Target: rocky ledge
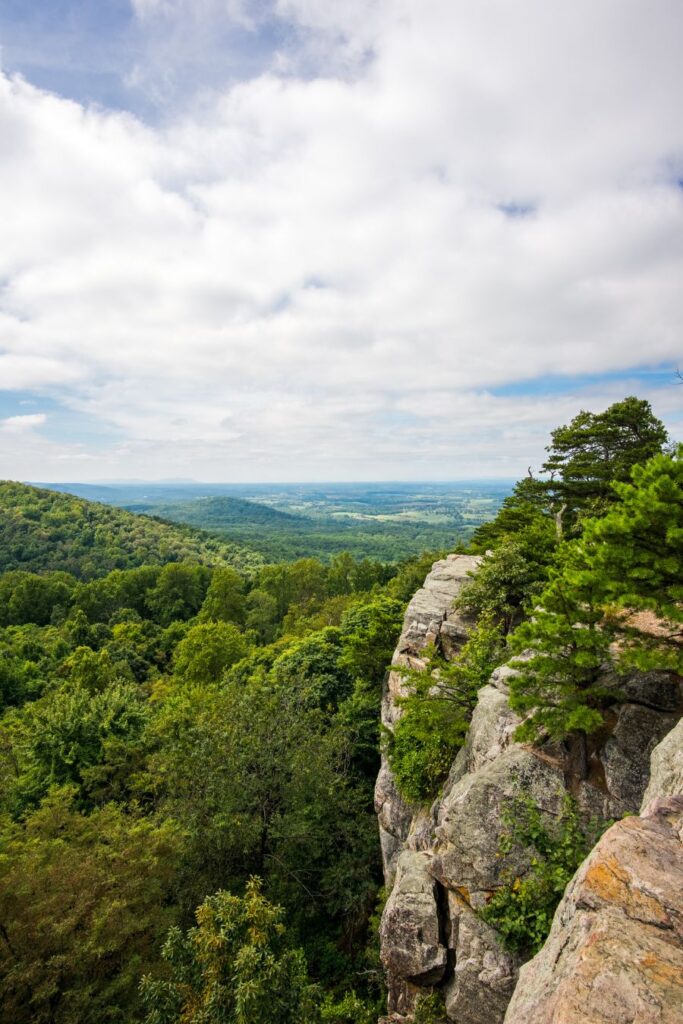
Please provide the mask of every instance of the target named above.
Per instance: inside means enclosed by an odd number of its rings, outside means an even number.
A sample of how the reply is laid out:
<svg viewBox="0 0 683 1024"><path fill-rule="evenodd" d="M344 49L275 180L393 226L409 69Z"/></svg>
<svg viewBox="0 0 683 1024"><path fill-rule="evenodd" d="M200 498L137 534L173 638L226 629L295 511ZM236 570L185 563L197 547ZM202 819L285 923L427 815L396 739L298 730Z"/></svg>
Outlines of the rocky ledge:
<svg viewBox="0 0 683 1024"><path fill-rule="evenodd" d="M505 1024L680 1024L683 1019L683 795L679 770L683 761L683 721L654 751L652 779L641 816L625 818L607 831L573 878L555 915L550 934L541 952L523 968L505 1019Z"/></svg>
<svg viewBox="0 0 683 1024"><path fill-rule="evenodd" d="M664 673L635 674L618 685L625 701L613 711L604 734L592 745L586 778L576 779L569 752L559 749L535 750L512 740L519 720L509 707L507 682L513 670L503 665L480 692L466 744L456 759L441 797L428 809L408 805L398 793L388 764L383 761L375 790L388 899L380 928L381 950L389 990L387 1021L410 1020L417 995L437 988L443 993L449 1020L461 1024L502 1024L502 1020L564 1024L575 1018L530 1016L525 1008L516 1017L505 1017L518 977L520 962L504 949L497 933L477 913L510 872L523 876L530 864L531 851L500 857L499 842L504 827L502 810L514 798L527 795L550 813L555 813L569 790L584 817L620 818L626 813L637 814L650 778L650 753L673 728L680 717L681 681ZM436 564L409 606L385 690L382 709L383 724L390 730L401 712L395 701L403 692L401 666L424 667L424 648L431 643L453 658L466 639L472 623L452 606L479 560L470 556L451 556ZM673 755L661 759L660 773L675 780L682 767ZM666 827L661 819L651 819L643 834L659 836ZM622 821L618 827L634 837L641 834L636 826ZM610 1023L640 1021L640 1017L605 1018ZM521 1000L530 972L514 998ZM582 1017L585 1024L603 1017ZM531 1006L531 988L528 1001L518 1006Z"/></svg>
<svg viewBox="0 0 683 1024"><path fill-rule="evenodd" d="M434 564L421 589L416 592L406 610L402 632L392 659L392 669L385 684L381 712L383 725L390 730L401 713L395 699L405 694L401 667L425 668L423 656L426 648L434 645L452 657L466 640L473 622L454 608L456 599L480 563L479 556L452 555ZM419 810L406 804L397 791L386 757L382 754L382 762L375 789L375 808L378 815L385 879L388 886L393 885L399 853L408 840L411 830L415 832L415 819L419 817Z"/></svg>

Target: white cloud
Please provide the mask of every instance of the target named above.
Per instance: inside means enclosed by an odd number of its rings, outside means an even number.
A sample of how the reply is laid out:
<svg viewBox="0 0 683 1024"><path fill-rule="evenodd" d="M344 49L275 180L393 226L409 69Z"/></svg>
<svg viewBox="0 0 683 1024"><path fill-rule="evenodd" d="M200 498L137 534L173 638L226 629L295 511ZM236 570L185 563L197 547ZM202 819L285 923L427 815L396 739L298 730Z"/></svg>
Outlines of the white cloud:
<svg viewBox="0 0 683 1024"><path fill-rule="evenodd" d="M610 373L636 366L682 362L683 191L674 184L683 173L683 125L679 110L683 7L668 0L565 4L444 1L337 3L277 0L277 14L294 22L295 45L274 58L272 71L197 99L153 128L128 115L87 109L9 78L0 79L0 222L4 226L0 260L0 386L41 390L116 428L140 473L206 476L375 476L462 475L472 471L513 473L541 447L546 430L572 416L584 399L492 398L491 388L541 375ZM136 10L150 24L174 18L176 46L191 8L183 0L137 0ZM214 20L267 9L209 1L193 7L205 38ZM656 408L673 423L677 412L665 393L651 392ZM103 451L103 476L120 456ZM48 476L52 450L45 449L40 475ZM317 74L306 63L315 49ZM610 398L605 387L590 399Z"/></svg>
<svg viewBox="0 0 683 1024"><path fill-rule="evenodd" d="M22 434L41 426L45 423L47 418L45 414L39 413L34 414L18 415L0 419L0 430L5 433L18 434Z"/></svg>
<svg viewBox="0 0 683 1024"><path fill-rule="evenodd" d="M143 21L159 17L183 22L188 19L209 23L214 19L228 18L249 26L254 25L254 16L248 13L255 5L247 0L131 0L131 6L136 17ZM211 27L208 23L207 30Z"/></svg>

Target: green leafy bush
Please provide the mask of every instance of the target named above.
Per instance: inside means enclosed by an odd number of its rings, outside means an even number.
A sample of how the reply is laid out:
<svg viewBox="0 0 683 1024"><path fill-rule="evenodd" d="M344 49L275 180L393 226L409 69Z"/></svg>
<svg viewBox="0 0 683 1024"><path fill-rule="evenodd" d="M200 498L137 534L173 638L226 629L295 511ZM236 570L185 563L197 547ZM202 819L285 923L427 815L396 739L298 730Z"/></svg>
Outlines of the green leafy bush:
<svg viewBox="0 0 683 1024"><path fill-rule="evenodd" d="M378 1005L362 999L354 992L349 992L339 1000L329 997L323 1002L320 1008L320 1016L322 1024L375 1024L381 1009Z"/></svg>
<svg viewBox="0 0 683 1024"><path fill-rule="evenodd" d="M562 802L559 813L555 819L536 806L530 797L520 797L510 803L504 811L503 818L506 828L500 840L499 851L501 856L508 854L515 848L531 849L533 854L528 871L522 876L511 877L498 889L482 912L482 917L499 931L507 948L527 956L534 955L542 946L549 932L556 908L572 876L609 823L592 820L586 825L581 822L575 802L568 794Z"/></svg>
<svg viewBox="0 0 683 1024"><path fill-rule="evenodd" d="M484 557L471 583L462 591L458 603L460 608L478 615L484 613L491 615L500 625L505 635L522 619L523 610L542 589L547 576L547 565L535 558L530 558L521 540L506 538L499 547Z"/></svg>
<svg viewBox="0 0 683 1024"><path fill-rule="evenodd" d="M418 996L414 1010L414 1024L447 1024L447 1019L443 996L440 992L432 992L428 994Z"/></svg>

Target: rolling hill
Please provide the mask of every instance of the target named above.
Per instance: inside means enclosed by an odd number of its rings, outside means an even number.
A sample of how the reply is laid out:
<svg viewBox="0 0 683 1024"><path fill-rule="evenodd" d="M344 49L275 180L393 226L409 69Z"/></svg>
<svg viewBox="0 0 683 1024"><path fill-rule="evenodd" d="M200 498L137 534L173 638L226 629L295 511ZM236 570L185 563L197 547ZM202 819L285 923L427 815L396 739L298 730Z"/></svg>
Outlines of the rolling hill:
<svg viewBox="0 0 683 1024"><path fill-rule="evenodd" d="M70 495L9 481L0 482L0 573L14 568L38 572L61 569L85 580L101 576L117 568L130 568L144 564L162 564L175 561L194 561L212 565L227 564L248 573L263 564L264 558L249 547L204 533L190 526L167 523L152 517L97 503Z"/></svg>

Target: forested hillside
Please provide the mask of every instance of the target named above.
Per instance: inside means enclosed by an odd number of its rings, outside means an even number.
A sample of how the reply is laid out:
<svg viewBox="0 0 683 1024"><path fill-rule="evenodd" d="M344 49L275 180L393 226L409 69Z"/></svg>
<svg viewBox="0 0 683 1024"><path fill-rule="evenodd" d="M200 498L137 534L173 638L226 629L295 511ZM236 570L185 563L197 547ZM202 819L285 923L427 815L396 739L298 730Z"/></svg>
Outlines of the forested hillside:
<svg viewBox="0 0 683 1024"><path fill-rule="evenodd" d="M249 577L227 567L180 561L121 570L87 581L62 571L7 571L0 578L0 780L0 1020L16 1022L125 1022L172 1019L164 958L183 974L182 958L197 955L180 940L201 905L207 922L195 939L209 944L220 915L243 923L240 979L246 994L259 986L270 1013L274 968L262 960L278 955L289 965L283 985L293 1006L312 1005L313 1018L372 1020L381 996L381 979L370 921L381 886L372 793L379 755L378 700L406 601L423 576L433 556L397 568L341 555L326 566L314 559L256 569ZM263 946L247 956L249 914L263 923ZM99 507L59 501L57 506L102 523ZM41 512L52 497L26 489ZM55 564L45 543L46 570ZM286 940L278 921L284 913Z"/></svg>
<svg viewBox="0 0 683 1024"><path fill-rule="evenodd" d="M289 527L313 525L309 519L278 510L264 504L239 498L220 496L212 496L188 501L178 501L168 504L130 504L126 506L130 511L148 513L152 512L160 517L183 522L206 529L217 529L224 530L237 526L262 526L271 527L275 530L285 530Z"/></svg>
<svg viewBox="0 0 683 1024"><path fill-rule="evenodd" d="M23 569L34 572L62 570L84 579L100 576L114 569L130 568L145 564L162 564L187 560L211 564L227 564L246 571L263 563L262 557L246 547L199 533L195 530L158 521L104 505L97 504L69 495L12 482L1 482L0 487L0 567L4 569Z"/></svg>
<svg viewBox="0 0 683 1024"><path fill-rule="evenodd" d="M422 551L451 548L472 534L460 516L450 516L450 522L434 525L420 520L409 522L318 516L291 515L255 502L223 497L211 497L188 502L178 502L156 506L137 505L129 506L131 510L154 515L179 523L184 523L225 537L239 544L249 545L270 561L314 556L326 559L342 552L348 552L358 558L374 557L387 561L396 561Z"/></svg>

